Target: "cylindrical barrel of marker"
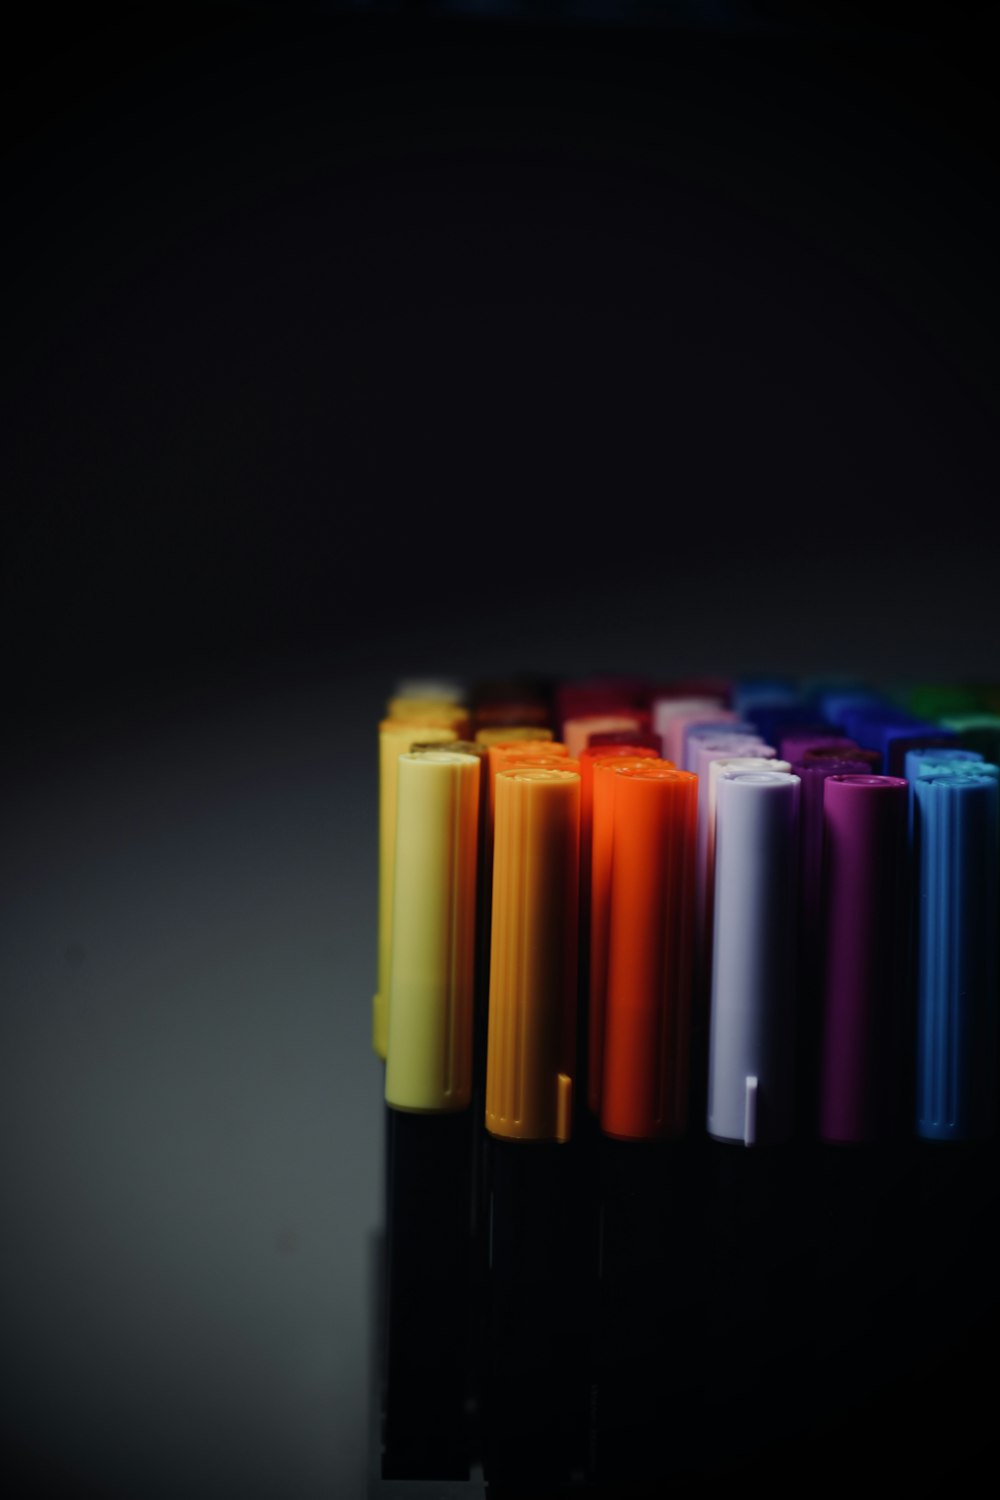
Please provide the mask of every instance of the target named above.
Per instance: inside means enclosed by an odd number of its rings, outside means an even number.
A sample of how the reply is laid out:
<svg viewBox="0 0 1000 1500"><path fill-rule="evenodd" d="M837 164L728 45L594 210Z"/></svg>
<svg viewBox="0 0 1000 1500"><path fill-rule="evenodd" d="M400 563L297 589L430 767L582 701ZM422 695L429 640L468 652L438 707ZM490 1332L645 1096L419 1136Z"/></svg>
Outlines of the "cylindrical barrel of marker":
<svg viewBox="0 0 1000 1500"><path fill-rule="evenodd" d="M811 750L822 749L831 754L839 751L843 759L851 759L850 752L855 746L855 742L828 732L813 732L793 730L788 733L782 733L779 739L779 751L782 757L794 764L802 761L804 755Z"/></svg>
<svg viewBox="0 0 1000 1500"><path fill-rule="evenodd" d="M679 1135L685 1127L689 1071L694 848L697 784L695 776L652 761L646 766L618 771L615 784L613 846L600 1124L606 1134L627 1139L651 1139Z"/></svg>
<svg viewBox="0 0 1000 1500"><path fill-rule="evenodd" d="M819 1126L821 1138L829 1142L871 1142L887 1138L893 1131L906 961L907 784L903 778L843 773L826 778L823 790L824 899L823 921L825 972L821 1050Z"/></svg>
<svg viewBox="0 0 1000 1500"><path fill-rule="evenodd" d="M374 1050L382 1059L386 1058L388 1041L389 971L391 955L397 809L397 764L401 754L408 752L416 741L448 743L459 738L458 730L450 724L441 724L432 714L423 720L411 721L383 720L379 726L379 880L377 970L377 989L372 1008Z"/></svg>
<svg viewBox="0 0 1000 1500"><path fill-rule="evenodd" d="M774 748L766 745L761 749L712 758L707 765L708 777L699 783L699 824L704 814L704 858L699 864L698 965L707 982L712 966L716 872L716 839L718 790L722 780L753 771L791 772L791 767L788 762L774 758Z"/></svg>
<svg viewBox="0 0 1000 1500"><path fill-rule="evenodd" d="M751 772L719 780L717 813L715 919L711 995L707 1129L716 1138L751 1145L783 1141L791 1134L793 1119L793 1080L796 882L798 858L799 777L783 772Z"/></svg>
<svg viewBox="0 0 1000 1500"><path fill-rule="evenodd" d="M825 764L831 761L842 761L848 753L835 746L819 746L804 750L801 759L802 764L808 766ZM882 762L881 752L874 750L866 749L860 746L853 746L849 753L849 758L852 762L861 764L873 774L879 774Z"/></svg>
<svg viewBox="0 0 1000 1500"><path fill-rule="evenodd" d="M992 1131L996 1110L997 944L998 900L998 781L994 775L944 773L921 776L915 784L914 841L918 874L916 1119L918 1136L929 1140L958 1141L979 1139Z"/></svg>
<svg viewBox="0 0 1000 1500"><path fill-rule="evenodd" d="M615 791L617 782L616 772L623 767L636 768L648 763L646 756L624 757L613 756L596 756L591 765L592 787L590 819L590 853L589 933L585 936L589 951L588 974L587 1103L594 1114L599 1112L603 1070L604 1023L608 967L608 948ZM658 763L673 769L666 761Z"/></svg>
<svg viewBox="0 0 1000 1500"><path fill-rule="evenodd" d="M395 1108L437 1112L467 1108L471 1098L480 763L477 757L443 751L400 755L398 766L394 907L389 989L388 1046L385 1088L386 1101Z"/></svg>
<svg viewBox="0 0 1000 1500"><path fill-rule="evenodd" d="M599 732L628 731L640 732L648 727L649 722L648 715L639 710L625 710L621 712L581 716L567 720L564 724L562 737L571 756L577 759L587 746L590 733Z"/></svg>
<svg viewBox="0 0 1000 1500"><path fill-rule="evenodd" d="M492 922L486 1093L486 1127L500 1138L535 1141L566 1141L571 1133L572 1076L575 1041L578 898L579 778L578 771L528 766L499 772L496 781Z"/></svg>

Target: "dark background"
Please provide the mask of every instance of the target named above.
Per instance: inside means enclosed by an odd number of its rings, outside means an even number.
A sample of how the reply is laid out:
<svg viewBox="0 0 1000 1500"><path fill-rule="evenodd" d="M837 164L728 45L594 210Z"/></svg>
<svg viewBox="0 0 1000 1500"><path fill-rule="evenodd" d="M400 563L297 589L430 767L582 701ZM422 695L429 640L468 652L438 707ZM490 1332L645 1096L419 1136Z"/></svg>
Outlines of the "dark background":
<svg viewBox="0 0 1000 1500"><path fill-rule="evenodd" d="M397 675L422 671L860 671L877 679L1000 676L996 546L998 281L996 30L986 6L912 13L902 30L879 6L691 5L152 5L32 6L5 47L2 314L4 774L2 1020L4 1455L24 1494L305 1496L359 1492L365 1439L365 1236L378 1220L381 1079L368 1047L375 946L375 722Z"/></svg>

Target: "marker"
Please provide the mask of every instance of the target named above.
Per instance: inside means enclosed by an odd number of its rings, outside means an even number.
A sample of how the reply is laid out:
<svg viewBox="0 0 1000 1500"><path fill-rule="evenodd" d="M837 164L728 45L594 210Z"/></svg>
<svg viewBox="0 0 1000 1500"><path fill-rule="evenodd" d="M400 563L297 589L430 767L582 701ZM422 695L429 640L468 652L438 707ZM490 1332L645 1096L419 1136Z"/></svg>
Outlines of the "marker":
<svg viewBox="0 0 1000 1500"><path fill-rule="evenodd" d="M383 1476L402 1478L465 1478L469 1471L469 1438L464 1409L469 1386L469 1265L472 1060L480 763L477 757L441 749L401 755L398 761L398 806L385 1092L388 1135L385 1370Z"/></svg>
<svg viewBox="0 0 1000 1500"><path fill-rule="evenodd" d="M686 1127L690 1066L691 924L697 784L694 776L653 761L609 769L615 790L607 988L595 1212L595 1342L591 1440L593 1473L609 1484L663 1478L694 1457L690 1417L699 1383L691 1380L691 1354L704 1339L699 1322L696 1209L691 1189L691 1151L676 1143ZM667 1445L661 1441L662 1411L679 1420Z"/></svg>
<svg viewBox="0 0 1000 1500"><path fill-rule="evenodd" d="M981 700L981 692L971 685L946 684L921 684L910 689L906 696L905 705L911 714L926 721L935 722L950 716L958 717L978 712L985 706Z"/></svg>
<svg viewBox="0 0 1000 1500"><path fill-rule="evenodd" d="M430 704L460 706L466 702L466 690L460 681L449 678L402 678L396 685L392 700L417 701Z"/></svg>
<svg viewBox="0 0 1000 1500"><path fill-rule="evenodd" d="M883 696L872 688L860 685L852 688L837 688L830 692L821 694L818 700L818 707L823 719L839 729L844 729L846 716L853 711L888 706Z"/></svg>
<svg viewBox="0 0 1000 1500"><path fill-rule="evenodd" d="M855 774L834 774L823 783L824 909L824 969L819 1118L819 1135L826 1142L871 1143L885 1140L893 1133L897 1096L897 1067L901 1049L906 958L907 782L901 778Z"/></svg>
<svg viewBox="0 0 1000 1500"><path fill-rule="evenodd" d="M575 1262L580 1252L574 1162L571 1146L578 903L579 773L529 766L499 772L497 777L487 1081L485 1121L490 1140L489 1370L486 1383L484 1472L491 1486L514 1481L545 1485L568 1479L584 1440L586 1387Z"/></svg>
<svg viewBox="0 0 1000 1500"><path fill-rule="evenodd" d="M588 736L587 748L597 749L620 745L628 747L653 749L657 756L662 756L662 741L659 735L649 732L631 730L591 732Z"/></svg>
<svg viewBox="0 0 1000 1500"><path fill-rule="evenodd" d="M915 783L914 836L919 888L917 947L917 1038L916 1117L918 1137L930 1141L975 1141L994 1129L996 1090L998 841L998 780L989 774L938 772L919 777Z"/></svg>
<svg viewBox="0 0 1000 1500"><path fill-rule="evenodd" d="M686 1123L689 1065L697 778L658 761L609 765L614 786L611 870L600 1121L604 1133L621 1139L644 1140L681 1135Z"/></svg>
<svg viewBox="0 0 1000 1500"><path fill-rule="evenodd" d="M741 714L753 719L753 710L763 706L797 704L800 700L799 688L792 679L783 677L748 677L740 680L735 684L732 695L732 706Z"/></svg>
<svg viewBox="0 0 1000 1500"><path fill-rule="evenodd" d="M552 731L540 725L527 723L523 724L507 724L476 728L474 741L487 747L512 745L521 742L555 742Z"/></svg>
<svg viewBox="0 0 1000 1500"><path fill-rule="evenodd" d="M486 704L477 707L474 714L475 726L477 730L510 726L534 726L546 730L551 736L550 721L551 717L549 708L544 702L520 701L511 701Z"/></svg>
<svg viewBox="0 0 1000 1500"><path fill-rule="evenodd" d="M610 887L613 849L614 803L618 769L641 767L649 759L641 754L637 757L595 757L587 773L593 777L590 822L590 840L589 974L587 1103L592 1113L599 1112L603 1073L603 1057L610 906Z"/></svg>
<svg viewBox="0 0 1000 1500"><path fill-rule="evenodd" d="M783 735L803 732L812 733L818 728L829 733L830 725L819 716L815 704L800 699L794 701L771 704L758 704L746 716L755 726L758 733L769 743L777 746Z"/></svg>
<svg viewBox="0 0 1000 1500"><path fill-rule="evenodd" d="M790 1139L793 1121L793 1078L796 884L798 857L800 778L786 773L762 770L721 778L718 790L715 909L710 1022L707 1128L713 1138L753 1146Z"/></svg>
<svg viewBox="0 0 1000 1500"><path fill-rule="evenodd" d="M1000 715L981 713L979 714L949 715L941 721L942 727L954 735L958 743L967 748L980 751L987 762L1000 765Z"/></svg>
<svg viewBox="0 0 1000 1500"><path fill-rule="evenodd" d="M823 1001L824 955L822 890L824 834L823 794L826 780L833 775L864 774L870 769L864 760L828 759L815 764L794 764L791 769L800 778L798 948L799 999L797 1007L796 1082L796 1127L803 1138L814 1138L816 1127Z"/></svg>
<svg viewBox="0 0 1000 1500"><path fill-rule="evenodd" d="M681 760L676 763L686 770L693 770L694 748L699 740L722 738L727 734L744 739L759 739L753 725L733 715L720 717L712 717L688 723L678 730L675 722L675 732L679 733L681 744Z"/></svg>
<svg viewBox="0 0 1000 1500"><path fill-rule="evenodd" d="M579 758L580 779L580 878L577 1039L576 1077L589 1078L590 1031L589 1026L593 817L594 765L618 762L640 763L651 760L658 761L657 753L652 747L629 745L598 746L586 747Z"/></svg>
<svg viewBox="0 0 1000 1500"><path fill-rule="evenodd" d="M679 766L683 763L687 734L694 726L719 726L723 724L736 724L741 721L735 712L715 707L694 706L689 710L669 714L662 731L665 757Z"/></svg>
<svg viewBox="0 0 1000 1500"><path fill-rule="evenodd" d="M791 772L791 765L774 757L773 747L767 746L749 753L713 757L709 758L707 782L700 782L699 801L699 820L704 808L704 861L698 860L698 901L701 914L699 925L699 963L701 972L706 982L711 972L716 884L716 828L719 784L723 778L759 771Z"/></svg>
<svg viewBox="0 0 1000 1500"><path fill-rule="evenodd" d="M726 1402L726 1421L712 1428L713 1461L725 1469L752 1461L755 1467L814 1416L814 1380L802 1381L802 1367L809 1369L814 1320L810 1304L809 1175L793 1143L794 1067L796 979L794 938L797 884L799 778L786 772L761 771L721 775L718 786L714 952L712 968L707 1123L710 1141L703 1159L706 1222L704 1244L711 1277L706 1323L713 1345L708 1377L713 1394L723 1388L736 1363L747 1371L736 1399Z"/></svg>
<svg viewBox="0 0 1000 1500"><path fill-rule="evenodd" d="M819 746L804 750L800 763L806 766L819 766L832 762L841 762L847 752L835 746ZM852 742L849 754L852 762L862 764L873 774L881 774L880 770L882 759L880 751L862 748Z"/></svg>
<svg viewBox="0 0 1000 1500"><path fill-rule="evenodd" d="M866 748L879 751L882 758L880 770L891 775L898 775L902 771L907 749L923 747L939 747L957 743L955 735L937 725L924 723L891 706L850 709L844 716L844 732Z"/></svg>
<svg viewBox="0 0 1000 1500"><path fill-rule="evenodd" d="M378 986L372 1005L374 1050L382 1059L386 1058L388 1042L388 992L392 934L392 911L394 886L397 801L397 764L400 755L409 751L414 741L446 743L460 738L454 727L423 722L404 722L388 719L379 724L379 886L377 974Z"/></svg>
<svg viewBox="0 0 1000 1500"><path fill-rule="evenodd" d="M936 771L975 772L986 764L979 751L948 746L932 748L921 746L906 751L904 763L904 773L909 785L908 810L908 829L912 840L914 813L915 783L919 777Z"/></svg>
<svg viewBox="0 0 1000 1500"><path fill-rule="evenodd" d="M856 748L855 741L833 734L827 729L826 733L794 730L781 734L779 741L779 752L782 758L794 764L802 763L804 755L811 750L821 749L831 753L836 752L843 758L849 758L848 752Z"/></svg>
<svg viewBox="0 0 1000 1500"><path fill-rule="evenodd" d="M418 725L450 728L454 730L456 739L470 737L471 723L469 710L463 706L446 701L436 702L419 698L406 698L398 696L388 700L386 718L393 721Z"/></svg>
<svg viewBox="0 0 1000 1500"><path fill-rule="evenodd" d="M901 1269L913 1265L912 1191L906 1142L911 1132L912 1058L910 1008L907 1004L907 785L902 779L865 774L833 774L823 782L825 872L821 1048L813 1124L825 1145L810 1160L816 1214L815 1257L815 1398L832 1409L848 1388L866 1402L879 1400L887 1348L899 1345L913 1319L913 1300L904 1293Z"/></svg>
<svg viewBox="0 0 1000 1500"><path fill-rule="evenodd" d="M571 756L577 758L586 747L591 733L618 731L639 733L648 726L648 719L639 712L586 715L564 720L562 737Z"/></svg>
<svg viewBox="0 0 1000 1500"><path fill-rule="evenodd" d="M670 743L669 726L673 719L684 715L693 719L700 717L704 719L717 718L724 709L721 699L714 696L700 696L682 697L663 696L655 698L651 706L653 731L661 737L665 753L669 759Z"/></svg>

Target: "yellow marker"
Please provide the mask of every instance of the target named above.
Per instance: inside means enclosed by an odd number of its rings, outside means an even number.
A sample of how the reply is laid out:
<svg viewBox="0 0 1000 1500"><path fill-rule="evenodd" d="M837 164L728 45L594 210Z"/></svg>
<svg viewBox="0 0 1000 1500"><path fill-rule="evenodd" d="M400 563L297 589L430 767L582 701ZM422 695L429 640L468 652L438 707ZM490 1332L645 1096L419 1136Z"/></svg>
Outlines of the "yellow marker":
<svg viewBox="0 0 1000 1500"><path fill-rule="evenodd" d="M391 944L397 801L397 763L400 755L409 752L414 741L449 743L459 738L454 728L424 724L402 723L391 719L382 721L379 727L379 890L377 991L373 1000L373 1048L380 1057L386 1058L388 1039L388 991Z"/></svg>
<svg viewBox="0 0 1000 1500"><path fill-rule="evenodd" d="M549 742L554 740L553 731L547 728L529 725L490 726L478 729L475 734L475 741L487 747L510 744L521 741L538 742Z"/></svg>
<svg viewBox="0 0 1000 1500"><path fill-rule="evenodd" d="M442 700L438 701L397 696L390 699L387 706L387 718L403 723L411 723L426 726L446 727L454 729L457 738L471 738L471 712L464 706Z"/></svg>
<svg viewBox="0 0 1000 1500"><path fill-rule="evenodd" d="M502 770L496 777L492 922L486 1101L486 1128L497 1137L529 1141L568 1141L571 1131L576 1005L580 777L578 771L530 766Z"/></svg>
<svg viewBox="0 0 1000 1500"><path fill-rule="evenodd" d="M398 762L397 821L385 1099L395 1109L434 1113L464 1109L471 1102L480 762L477 757L442 748L401 755Z"/></svg>

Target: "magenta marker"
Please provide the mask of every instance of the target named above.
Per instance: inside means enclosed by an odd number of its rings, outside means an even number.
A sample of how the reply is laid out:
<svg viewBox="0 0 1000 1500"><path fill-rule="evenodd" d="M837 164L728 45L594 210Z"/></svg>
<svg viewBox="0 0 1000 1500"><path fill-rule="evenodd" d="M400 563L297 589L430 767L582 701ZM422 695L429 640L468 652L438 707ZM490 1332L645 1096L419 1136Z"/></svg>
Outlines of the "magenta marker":
<svg viewBox="0 0 1000 1500"><path fill-rule="evenodd" d="M823 1141L857 1143L884 1140L893 1132L906 964L906 930L907 782L901 777L838 774L826 778L823 797L825 974L821 1047L819 1130Z"/></svg>

